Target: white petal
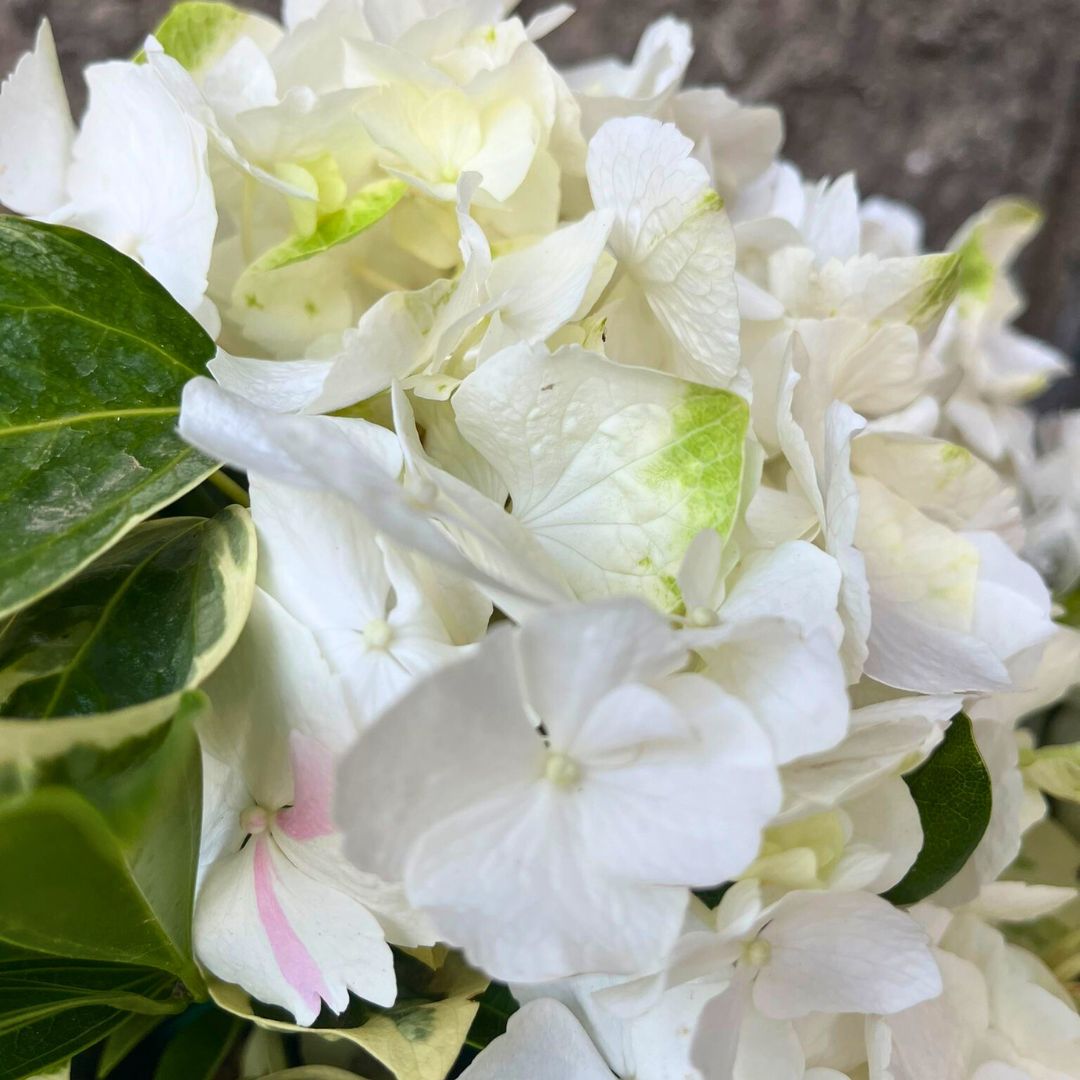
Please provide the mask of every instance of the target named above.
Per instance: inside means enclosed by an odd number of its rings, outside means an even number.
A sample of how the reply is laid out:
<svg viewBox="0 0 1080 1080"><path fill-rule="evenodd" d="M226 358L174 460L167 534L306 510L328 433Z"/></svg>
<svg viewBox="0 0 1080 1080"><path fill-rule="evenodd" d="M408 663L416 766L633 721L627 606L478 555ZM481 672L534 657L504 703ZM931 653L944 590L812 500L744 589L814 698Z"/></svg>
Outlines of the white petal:
<svg viewBox="0 0 1080 1080"><path fill-rule="evenodd" d="M226 389L271 412L289 413L302 411L312 401L317 399L334 364L327 360L304 360L286 361L236 357L220 350L208 367L217 382Z"/></svg>
<svg viewBox="0 0 1080 1080"><path fill-rule="evenodd" d="M349 989L375 1003L391 1005L397 992L392 955L375 918L362 906L336 890L311 879L281 854L274 842L265 835L252 839L243 851L214 865L206 876L197 901L194 928L197 954L210 970L223 979L240 984L258 1000L287 1007L301 1024L308 1025L315 1020L322 1000L336 1013L347 1007Z"/></svg>
<svg viewBox="0 0 1080 1080"><path fill-rule="evenodd" d="M733 376L739 361L738 306L734 275L735 239L718 197L710 191L708 173L690 154L694 145L674 127L639 117L609 121L590 142L587 170L595 207L616 213L610 241L613 251L636 278L655 316L686 354L686 368L679 373L716 386Z"/></svg>
<svg viewBox="0 0 1080 1080"><path fill-rule="evenodd" d="M208 171L206 133L180 110L149 66L117 61L90 66L86 72L90 103L73 147L69 189L75 224L135 257L191 312L203 299L217 219L213 192Z"/></svg>
<svg viewBox="0 0 1080 1080"><path fill-rule="evenodd" d="M829 751L799 763L785 773L785 786L789 793L828 806L867 789L882 776L899 771L907 761L925 756L940 740L949 721L962 707L960 696L911 696L869 705L853 710L849 735L843 742Z"/></svg>
<svg viewBox="0 0 1080 1080"><path fill-rule="evenodd" d="M795 624L806 634L820 628L834 631L836 620L834 614L838 601L842 575L837 562L821 549L803 541L790 541L768 552L755 553L740 563L738 577L730 587L720 614L724 622L733 623L763 617L780 617Z"/></svg>
<svg viewBox="0 0 1080 1080"><path fill-rule="evenodd" d="M381 548L377 544L373 527L355 506L334 493L314 491L276 483L256 473L250 483L252 514L259 537L259 584L311 630L348 627L359 634L372 619L386 619L390 585Z"/></svg>
<svg viewBox="0 0 1080 1080"><path fill-rule="evenodd" d="M429 913L444 939L463 948L470 961L500 980L537 983L590 970L629 974L659 964L675 942L684 918L689 893L682 888L644 884L609 874L581 842L585 809L573 795L538 780L528 789L493 796L443 820L420 839L405 870L409 900ZM623 843L633 843L634 830L623 831Z"/></svg>
<svg viewBox="0 0 1080 1080"><path fill-rule="evenodd" d="M751 983L742 971L728 989L710 1000L701 1014L693 1042L692 1060L707 1080L734 1080L739 1036L746 1013L753 1007L751 1001Z"/></svg>
<svg viewBox="0 0 1080 1080"><path fill-rule="evenodd" d="M604 696L624 682L647 682L678 669L686 660L686 651L667 621L639 602L625 600L587 606L561 607L529 619L523 626L517 642L524 692L540 721L557 742L567 747L576 739L590 712Z"/></svg>
<svg viewBox="0 0 1080 1080"><path fill-rule="evenodd" d="M913 864L924 843L924 835L918 811L909 789L900 777L891 776L881 780L879 784L865 794L845 802L843 811L851 818L853 830L849 846L863 848L882 858L881 864L869 878L855 882L849 877L847 887L860 888L880 894L885 892L900 881ZM843 870L843 856L832 881L838 886L837 878Z"/></svg>
<svg viewBox="0 0 1080 1080"><path fill-rule="evenodd" d="M445 668L422 681L362 736L341 764L336 816L346 838L346 853L357 866L391 881L401 881L411 848L429 828L463 808L503 791L523 789L543 773L544 748L519 698L511 636L506 632L491 634L473 657Z"/></svg>
<svg viewBox="0 0 1080 1080"><path fill-rule="evenodd" d="M752 858L776 794L775 772L767 745L746 712L720 691L691 675L670 679L663 685L673 699L643 687L627 687L608 696L590 716L571 752L579 755L585 771L580 793L582 824L589 857L619 877L703 887L730 879ZM703 805L711 805L717 817L700 812ZM612 736L622 734L621 746Z"/></svg>
<svg viewBox="0 0 1080 1080"><path fill-rule="evenodd" d="M526 1004L508 1020L506 1033L492 1041L462 1075L462 1080L610 1080L612 1074L575 1017L565 1006L551 999L539 999Z"/></svg>
<svg viewBox="0 0 1080 1080"><path fill-rule="evenodd" d="M777 907L761 936L769 943L773 954L756 979L752 996L759 1010L774 1018L794 1018L814 1012L893 1013L941 994L941 978L922 929L906 914L879 897L864 893L790 893Z"/></svg>
<svg viewBox="0 0 1080 1080"><path fill-rule="evenodd" d="M593 212L578 222L564 226L529 248L504 255L492 264L489 286L492 296L498 304L502 321L517 340L534 344L542 342L575 316L593 280L594 271L604 249L613 220L611 213Z"/></svg>
<svg viewBox="0 0 1080 1080"><path fill-rule="evenodd" d="M705 674L746 704L769 735L779 765L809 754L817 753L836 745L847 732L849 711L846 682L835 639L822 629L803 636L793 624L775 618L747 621L730 628L718 628L719 632L706 644L707 629L692 641L705 662Z"/></svg>
<svg viewBox="0 0 1080 1080"><path fill-rule="evenodd" d="M297 729L331 747L342 747L353 740L358 728L340 687L322 656L311 632L261 589L256 589L247 625L232 652L204 686L215 708L200 732L206 749L245 777L250 792L257 802L274 810L291 800L288 736Z"/></svg>
<svg viewBox="0 0 1080 1080"><path fill-rule="evenodd" d="M41 21L33 50L23 55L0 89L0 201L15 212L28 215L45 215L59 209L66 200L68 167L75 132L50 25L46 19Z"/></svg>
<svg viewBox="0 0 1080 1080"><path fill-rule="evenodd" d="M285 195L307 201L313 198L310 193L284 182L248 160L221 126L214 112L192 77L179 62L164 52L156 40L150 36L144 46L148 67L154 71L164 88L179 108L202 128L228 160L262 184Z"/></svg>

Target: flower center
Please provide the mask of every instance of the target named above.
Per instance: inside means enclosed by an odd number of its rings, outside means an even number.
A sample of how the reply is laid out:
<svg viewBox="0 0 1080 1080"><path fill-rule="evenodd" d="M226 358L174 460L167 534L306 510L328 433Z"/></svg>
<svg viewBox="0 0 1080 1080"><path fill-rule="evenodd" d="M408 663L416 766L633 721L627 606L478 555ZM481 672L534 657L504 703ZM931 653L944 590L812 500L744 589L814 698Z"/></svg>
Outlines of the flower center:
<svg viewBox="0 0 1080 1080"><path fill-rule="evenodd" d="M576 784L581 779L581 769L577 762L569 756L557 751L549 751L546 759L544 773L546 779L557 786L567 788Z"/></svg>
<svg viewBox="0 0 1080 1080"><path fill-rule="evenodd" d="M768 963L771 957L771 946L768 941L761 938L756 938L743 944L741 952L741 960L749 966L761 967Z"/></svg>
<svg viewBox="0 0 1080 1080"><path fill-rule="evenodd" d="M688 620L692 625L700 627L709 627L717 625L719 620L716 612L707 607L701 606L696 606L691 608L687 615Z"/></svg>
<svg viewBox="0 0 1080 1080"><path fill-rule="evenodd" d="M240 814L240 825L245 834L257 836L267 831L271 824L274 816L273 812L269 811L258 805L251 805Z"/></svg>
<svg viewBox="0 0 1080 1080"><path fill-rule="evenodd" d="M368 623L361 632L365 646L371 650L381 650L386 648L392 640L393 632L388 622L380 618L375 618Z"/></svg>

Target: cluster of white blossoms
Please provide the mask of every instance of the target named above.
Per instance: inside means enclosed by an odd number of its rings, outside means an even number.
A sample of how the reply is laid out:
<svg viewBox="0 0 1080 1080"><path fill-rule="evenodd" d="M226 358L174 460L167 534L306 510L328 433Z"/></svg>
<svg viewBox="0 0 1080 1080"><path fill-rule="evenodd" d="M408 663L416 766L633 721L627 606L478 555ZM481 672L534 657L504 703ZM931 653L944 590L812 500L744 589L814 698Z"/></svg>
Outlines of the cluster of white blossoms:
<svg viewBox="0 0 1080 1080"><path fill-rule="evenodd" d="M1040 434L1023 403L1068 368L1059 354L1010 327L1023 305L1009 268L1040 216L1022 200L995 201L962 227L945 253L924 254L918 216L894 202L860 199L852 175L809 183L782 157L779 112L736 102L719 87L684 89L691 30L670 16L648 29L633 59L556 70L536 43L572 13L562 5L523 23L503 0L286 0L282 23L217 7L148 39L138 59L91 65L87 113L73 124L47 24L0 95L0 200L14 211L92 232L143 263L218 341L213 377L187 384L179 426L189 442L246 473L260 546L257 597L241 642L206 687L215 710L203 729L207 801L194 934L206 970L307 1025L357 996L384 1007L396 999L392 946L450 945L524 1004L468 1069L467 1080L1049 1080L1080 1076L1080 1017L1052 972L999 929L1070 902L1074 889L1000 880L1047 802L1021 771L1017 721L1080 679L1080 633L1055 622L1050 590L1080 574L1080 426L1069 416ZM992 777L991 823L968 861L934 895L905 908L882 897L909 873L926 840L906 774L927 758L963 709Z"/></svg>

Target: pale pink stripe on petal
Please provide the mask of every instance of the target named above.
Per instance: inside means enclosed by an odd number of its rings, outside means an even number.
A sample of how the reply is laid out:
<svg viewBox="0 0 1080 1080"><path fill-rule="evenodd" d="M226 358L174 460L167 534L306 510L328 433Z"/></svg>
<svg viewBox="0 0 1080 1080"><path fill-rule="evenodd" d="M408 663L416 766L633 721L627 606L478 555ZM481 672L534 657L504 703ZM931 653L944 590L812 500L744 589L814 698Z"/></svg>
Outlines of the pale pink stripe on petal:
<svg viewBox="0 0 1080 1080"><path fill-rule="evenodd" d="M333 756L327 748L317 741L294 731L290 738L290 752L292 765L294 794L292 806L278 813L275 824L293 839L301 841L327 835L335 832L331 811L334 770Z"/></svg>
<svg viewBox="0 0 1080 1080"><path fill-rule="evenodd" d="M254 868L255 892L258 912L268 937L274 957L285 979L301 996L314 1015L319 1012L322 1000L329 997L320 969L307 949L295 932L279 902L274 889L274 870L269 849L270 840L265 836L255 837Z"/></svg>

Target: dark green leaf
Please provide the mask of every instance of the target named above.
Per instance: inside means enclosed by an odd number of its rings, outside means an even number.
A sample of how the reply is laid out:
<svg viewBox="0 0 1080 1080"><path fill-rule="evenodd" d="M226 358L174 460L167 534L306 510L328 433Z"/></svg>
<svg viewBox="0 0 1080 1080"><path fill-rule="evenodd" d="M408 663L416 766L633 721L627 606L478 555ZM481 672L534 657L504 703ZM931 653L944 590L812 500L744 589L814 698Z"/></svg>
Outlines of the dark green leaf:
<svg viewBox="0 0 1080 1080"><path fill-rule="evenodd" d="M943 740L926 761L905 777L917 807L924 835L923 846L914 864L902 880L883 896L894 904L905 905L916 903L940 889L962 868L978 845L990 821L992 802L990 775L974 740L971 721L961 712L952 721Z"/></svg>
<svg viewBox="0 0 1080 1080"><path fill-rule="evenodd" d="M213 1080L244 1024L242 1020L222 1010L209 1006L194 1014L190 1022L185 1023L166 1048L154 1073L154 1080ZM186 1014L181 1020L188 1021Z"/></svg>
<svg viewBox="0 0 1080 1080"><path fill-rule="evenodd" d="M46 718L111 711L176 694L201 682L228 653L244 624L254 587L255 540L248 513L239 507L230 507L213 519L174 518L143 523L67 584L12 617L0 639L0 716Z"/></svg>
<svg viewBox="0 0 1080 1080"><path fill-rule="evenodd" d="M77 1053L97 1043L123 1022L129 1014L107 1006L91 1005L59 1012L20 1028L0 1032L0 1080L17 1080L56 1069Z"/></svg>
<svg viewBox="0 0 1080 1080"><path fill-rule="evenodd" d="M507 986L501 983L493 983L477 998L478 1010L468 1034L466 1041L468 1046L478 1049L485 1047L506 1030L507 1020L519 1009L519 1004Z"/></svg>
<svg viewBox="0 0 1080 1080"><path fill-rule="evenodd" d="M203 994L202 980L191 958L190 930L201 811L201 778L199 749L192 718L206 700L199 694L186 695L175 718L147 734L111 745L75 745L58 757L23 765L24 790L0 805L0 939L24 948L76 958L156 967L181 979L197 995Z"/></svg>
<svg viewBox="0 0 1080 1080"><path fill-rule="evenodd" d="M188 1002L174 976L145 966L78 960L21 949L0 942L0 1032L23 1026L57 1012L92 1005L106 1005L121 1010L162 1015L180 1011Z"/></svg>
<svg viewBox="0 0 1080 1080"><path fill-rule="evenodd" d="M0 220L0 613L13 612L67 580L134 525L210 475L215 466L181 441L175 429L182 387L193 376L205 373L215 345L193 318L141 267L103 242L71 229L3 216Z"/></svg>
<svg viewBox="0 0 1080 1080"><path fill-rule="evenodd" d="M97 1065L96 1076L100 1080L108 1076L141 1043L144 1038L160 1024L164 1018L156 1015L134 1013L124 1019L122 1023L111 1032L106 1039Z"/></svg>

